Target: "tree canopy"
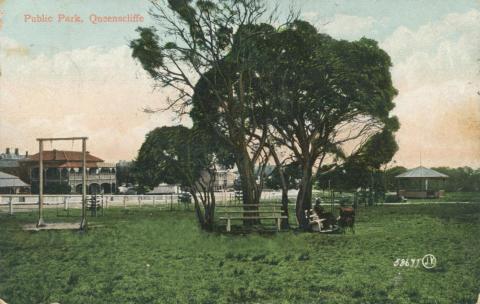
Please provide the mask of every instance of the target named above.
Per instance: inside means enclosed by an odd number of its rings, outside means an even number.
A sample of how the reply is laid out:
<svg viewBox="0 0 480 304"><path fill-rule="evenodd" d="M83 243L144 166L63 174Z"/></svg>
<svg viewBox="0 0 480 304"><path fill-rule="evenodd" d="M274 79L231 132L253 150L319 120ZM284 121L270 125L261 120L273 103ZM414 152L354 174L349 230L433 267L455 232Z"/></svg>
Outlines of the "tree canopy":
<svg viewBox="0 0 480 304"><path fill-rule="evenodd" d="M263 170L272 157L279 170L283 193L287 182L280 167L287 165L286 158L302 168L296 207L297 219L303 228L307 225L304 209L310 209L313 179L317 168L335 160L362 164L366 155L373 153L368 159L368 166L376 167L384 162L395 149L393 133L399 128L398 120L390 113L394 106L393 99L397 92L393 86L390 73L391 61L387 53L378 47L377 41L365 38L355 41L338 40L319 32L313 25L298 19L275 28L265 15L267 11L260 0L234 0L216 1L171 0L154 2L152 14L165 35L161 39L154 28L138 28L140 37L131 42L132 54L159 85L174 87L179 95L170 100L170 106L177 106L180 112L188 111L196 126L217 140L233 154L240 177L244 203L255 204L259 202L264 175ZM279 150L290 151L284 160L279 157Z"/></svg>
<svg viewBox="0 0 480 304"><path fill-rule="evenodd" d="M307 22L297 20L278 30L264 30L268 35L257 36L255 41L256 57L255 74L259 84L254 87L259 106L264 108L257 113L269 113L265 116L272 138L276 145L290 150L292 159L302 167L302 179L297 200L297 217L300 223L306 223L304 210L311 208L312 179L315 167L323 165L326 160L339 157L345 158L345 147L350 144L359 147L350 154L359 156L361 151L390 154L382 148L380 152L369 147L377 145L377 141L390 139L394 141L393 136L387 137L399 128L397 119L389 114L394 107L393 99L397 92L392 84L390 72L391 61L387 53L380 49L375 41L364 38L352 42L334 39L327 35L318 33L317 29ZM373 159L381 158L381 155L375 155Z"/></svg>
<svg viewBox="0 0 480 304"><path fill-rule="evenodd" d="M190 1L169 1L153 2L152 16L166 35L161 42L155 28L138 28L139 38L131 41L132 56L140 61L144 69L162 86L173 87L178 93L175 98L171 98L169 106L183 112L193 103L192 117L197 125L207 128L234 153L237 167L242 180L243 199L245 203L259 203L260 189L256 182L258 174L254 170L256 162L266 162L265 145L264 139L265 126L256 123L252 116L257 102L252 97L251 79L252 71L251 61L246 59L252 58L251 40L259 34L251 30L251 26L257 24L267 11L260 0Z"/></svg>
<svg viewBox="0 0 480 304"><path fill-rule="evenodd" d="M215 197L213 193L217 164L228 164L228 154L219 145L214 143L208 135L197 129L190 129L183 126L157 128L147 134L145 141L142 145L135 163L134 168L138 182L142 185L153 187L161 183L178 184L192 194L195 203L195 207L200 224L205 228L211 229L213 224L213 216L215 205Z"/></svg>

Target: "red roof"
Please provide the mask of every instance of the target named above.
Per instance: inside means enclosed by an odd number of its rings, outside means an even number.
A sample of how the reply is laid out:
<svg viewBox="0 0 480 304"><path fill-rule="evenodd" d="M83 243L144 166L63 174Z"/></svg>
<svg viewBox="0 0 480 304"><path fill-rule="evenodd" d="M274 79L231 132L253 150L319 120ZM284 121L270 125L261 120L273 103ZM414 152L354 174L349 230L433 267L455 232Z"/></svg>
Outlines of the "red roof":
<svg viewBox="0 0 480 304"><path fill-rule="evenodd" d="M74 151L53 150L51 151L43 151L43 162L59 162L58 167L77 167L82 164L83 156L82 152ZM104 162L103 160L97 157L92 155L87 152L86 157L86 162L91 163ZM39 153L37 153L28 157L25 161L30 162L39 162Z"/></svg>

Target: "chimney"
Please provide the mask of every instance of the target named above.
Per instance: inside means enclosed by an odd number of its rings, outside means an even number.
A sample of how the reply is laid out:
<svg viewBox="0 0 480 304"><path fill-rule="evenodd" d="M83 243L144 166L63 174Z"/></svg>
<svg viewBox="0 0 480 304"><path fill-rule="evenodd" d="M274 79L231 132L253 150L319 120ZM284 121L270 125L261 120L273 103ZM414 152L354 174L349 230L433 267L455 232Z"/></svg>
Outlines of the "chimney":
<svg viewBox="0 0 480 304"><path fill-rule="evenodd" d="M7 155L10 154L10 148L6 148L6 153Z"/></svg>
<svg viewBox="0 0 480 304"><path fill-rule="evenodd" d="M19 153L19 148L15 148L15 155L17 155L18 157Z"/></svg>

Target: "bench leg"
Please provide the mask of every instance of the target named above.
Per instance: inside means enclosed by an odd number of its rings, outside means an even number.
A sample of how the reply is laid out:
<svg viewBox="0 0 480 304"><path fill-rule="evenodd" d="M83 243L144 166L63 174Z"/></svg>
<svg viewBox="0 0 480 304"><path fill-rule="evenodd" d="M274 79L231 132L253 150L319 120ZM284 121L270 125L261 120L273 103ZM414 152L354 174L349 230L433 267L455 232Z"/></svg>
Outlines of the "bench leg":
<svg viewBox="0 0 480 304"><path fill-rule="evenodd" d="M231 220L229 219L227 219L227 227L226 228L227 232L230 232L231 230Z"/></svg>

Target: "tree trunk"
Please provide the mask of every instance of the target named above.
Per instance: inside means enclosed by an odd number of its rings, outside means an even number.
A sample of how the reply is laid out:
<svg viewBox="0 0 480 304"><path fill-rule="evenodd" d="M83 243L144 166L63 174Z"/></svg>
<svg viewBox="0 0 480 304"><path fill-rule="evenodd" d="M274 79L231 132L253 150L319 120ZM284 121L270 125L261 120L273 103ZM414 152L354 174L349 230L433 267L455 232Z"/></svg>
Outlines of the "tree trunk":
<svg viewBox="0 0 480 304"><path fill-rule="evenodd" d="M282 219L281 222L281 228L284 229L288 229L290 228L289 223L289 217L288 202L289 204L288 195L288 184L283 171L281 162L280 161L273 146L270 146L271 153L272 155L278 170L280 179L281 180L282 194L282 215L287 217L286 219Z"/></svg>
<svg viewBox="0 0 480 304"><path fill-rule="evenodd" d="M311 210L312 185L312 168L310 161L305 161L302 167L302 180L299 189L296 205L296 214L297 220L299 224L299 228L303 230L308 230L310 229L308 217L305 214L305 210Z"/></svg>
<svg viewBox="0 0 480 304"><path fill-rule="evenodd" d="M205 229L208 231L213 231L214 225L215 204L215 197L214 192L212 189L209 194L210 196L210 203L206 204L205 213Z"/></svg>
<svg viewBox="0 0 480 304"><path fill-rule="evenodd" d="M205 217L202 212L201 209L198 199L195 194L196 193L191 193L194 201L195 212L199 223L201 228L204 229L206 229L206 224Z"/></svg>
<svg viewBox="0 0 480 304"><path fill-rule="evenodd" d="M253 163L252 165L247 149L242 149L244 150L237 153L236 162L240 177L241 181L241 185L243 198L243 204L259 204L259 193L254 172ZM258 210L258 207L254 206L244 206L244 210ZM258 219L254 221L248 220L243 223L248 225L251 224L258 223ZM244 216L250 216L258 215L257 213L245 213Z"/></svg>

